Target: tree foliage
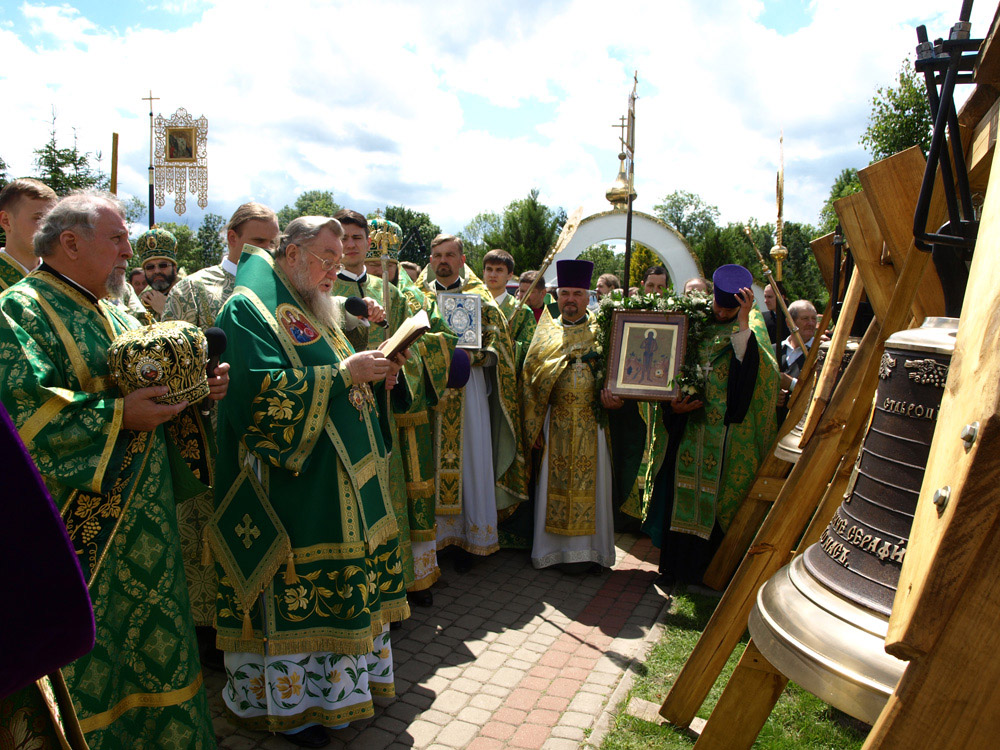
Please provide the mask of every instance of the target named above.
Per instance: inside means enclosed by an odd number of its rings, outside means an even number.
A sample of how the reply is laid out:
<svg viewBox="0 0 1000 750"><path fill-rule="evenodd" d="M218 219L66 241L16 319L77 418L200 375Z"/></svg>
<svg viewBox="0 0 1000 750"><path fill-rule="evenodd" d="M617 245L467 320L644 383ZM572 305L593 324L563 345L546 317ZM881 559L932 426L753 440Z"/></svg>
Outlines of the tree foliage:
<svg viewBox="0 0 1000 750"><path fill-rule="evenodd" d="M222 238L222 231L227 222L223 216L212 213L207 213L197 231L196 238L202 249L204 266L218 265L226 248Z"/></svg>
<svg viewBox="0 0 1000 750"><path fill-rule="evenodd" d="M45 145L35 150L35 167L37 171L35 177L50 187L60 196L66 195L74 190L92 188L109 189L110 179L90 163L91 156L90 152L81 152L78 147L74 130L73 146L68 148L59 147L56 137L56 119L53 115L50 137ZM100 154L95 157L99 162Z"/></svg>
<svg viewBox="0 0 1000 750"><path fill-rule="evenodd" d="M649 247L637 242L633 242L629 268L629 285L634 286L641 287L644 274L649 267L655 265L662 265L662 261ZM625 279L621 278L622 283L625 284ZM623 257L623 268L624 266L624 255Z"/></svg>
<svg viewBox="0 0 1000 750"><path fill-rule="evenodd" d="M520 271L539 268L545 256L555 243L562 226L566 220L565 212L561 209L554 210L541 203L538 199L539 191L533 188L526 198L511 202L504 210L499 231L491 230L484 234L483 242L491 248L501 248L508 251L514 258L516 269Z"/></svg>
<svg viewBox="0 0 1000 750"><path fill-rule="evenodd" d="M901 65L896 86L880 87L872 100L872 107L867 128L860 138L860 143L871 153L873 161L877 161L916 145L920 147L925 156L929 149L933 127L930 110L924 84L918 77L908 57Z"/></svg>
<svg viewBox="0 0 1000 750"><path fill-rule="evenodd" d="M9 167L2 157L0 157L0 189L7 185L9 181L9 176L7 171Z"/></svg>
<svg viewBox="0 0 1000 750"><path fill-rule="evenodd" d="M834 231L839 221L833 204L841 198L861 191L861 186L857 170L853 168L845 168L836 179L831 187L830 194L820 211L818 235L824 235Z"/></svg>
<svg viewBox="0 0 1000 750"><path fill-rule="evenodd" d="M482 273L482 259L486 252L493 248L487 245L485 241L487 234L497 235L502 232L503 220L501 216L494 212L481 212L474 217L461 231L458 236L463 240L467 263L477 275ZM515 265L515 274L527 269L522 269Z"/></svg>
<svg viewBox="0 0 1000 750"><path fill-rule="evenodd" d="M383 211L383 217L398 224L402 231L402 236L399 251L399 261L411 261L423 266L429 258L431 240L441 232L440 227L432 221L427 213L412 210L403 206L387 205ZM374 218L376 214L370 213L367 218Z"/></svg>
<svg viewBox="0 0 1000 750"><path fill-rule="evenodd" d="M701 243L709 232L716 227L720 214L718 208L703 201L700 196L688 191L677 190L665 197L661 203L654 206L655 215L678 231L692 247Z"/></svg>
<svg viewBox="0 0 1000 750"><path fill-rule="evenodd" d="M621 281L623 276L624 262L624 253L615 253L608 244L601 243L590 247L579 254L579 259L592 261L594 265L592 283L596 285L597 280L602 274L609 273L614 274Z"/></svg>
<svg viewBox="0 0 1000 750"><path fill-rule="evenodd" d="M343 208L335 201L333 191L315 190L307 190L297 197L293 205L285 205L277 214L280 227L283 231L292 220L301 216L318 216L331 217Z"/></svg>

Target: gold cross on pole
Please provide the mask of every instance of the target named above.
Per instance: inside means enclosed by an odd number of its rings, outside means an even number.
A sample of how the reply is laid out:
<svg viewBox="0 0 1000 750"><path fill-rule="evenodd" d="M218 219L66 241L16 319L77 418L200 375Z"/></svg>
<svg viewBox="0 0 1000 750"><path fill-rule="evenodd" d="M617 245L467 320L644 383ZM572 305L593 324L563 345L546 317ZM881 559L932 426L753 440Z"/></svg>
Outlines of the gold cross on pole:
<svg viewBox="0 0 1000 750"><path fill-rule="evenodd" d="M620 134L619 139L623 152L626 144L625 132L627 127L627 120L626 116L621 116L619 119L619 123L611 126L614 128L620 129Z"/></svg>

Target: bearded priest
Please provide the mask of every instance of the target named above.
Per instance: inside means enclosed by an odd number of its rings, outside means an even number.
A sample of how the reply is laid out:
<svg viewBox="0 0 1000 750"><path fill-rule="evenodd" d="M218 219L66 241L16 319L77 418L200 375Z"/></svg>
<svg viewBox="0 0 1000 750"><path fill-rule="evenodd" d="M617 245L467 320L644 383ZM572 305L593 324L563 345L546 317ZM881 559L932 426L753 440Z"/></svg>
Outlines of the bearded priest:
<svg viewBox="0 0 1000 750"><path fill-rule="evenodd" d="M558 565L567 573L598 572L615 564L611 465L606 432L596 419L602 410L620 408L624 402L602 389L594 374L603 359L596 347L596 319L587 307L594 263L583 260L557 261L558 294L556 304L545 306L523 364L521 388L526 443L543 452L536 482L534 529L531 559L536 569Z"/></svg>

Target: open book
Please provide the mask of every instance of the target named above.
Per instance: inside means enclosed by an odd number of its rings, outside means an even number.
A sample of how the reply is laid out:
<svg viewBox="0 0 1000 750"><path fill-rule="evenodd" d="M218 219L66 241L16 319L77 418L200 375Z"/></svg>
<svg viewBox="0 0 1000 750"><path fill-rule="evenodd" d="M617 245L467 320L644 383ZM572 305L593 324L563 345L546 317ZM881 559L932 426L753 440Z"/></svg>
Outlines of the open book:
<svg viewBox="0 0 1000 750"><path fill-rule="evenodd" d="M409 347L412 343L430 329L430 323L426 311L420 310L419 312L404 321L393 335L380 347L387 358L392 358Z"/></svg>

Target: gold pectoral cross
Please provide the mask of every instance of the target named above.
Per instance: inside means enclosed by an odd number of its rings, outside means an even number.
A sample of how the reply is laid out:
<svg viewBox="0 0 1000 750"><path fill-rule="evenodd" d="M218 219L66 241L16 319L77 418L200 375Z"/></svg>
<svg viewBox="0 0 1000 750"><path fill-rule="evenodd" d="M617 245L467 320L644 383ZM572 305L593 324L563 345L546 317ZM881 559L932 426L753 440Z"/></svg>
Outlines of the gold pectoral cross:
<svg viewBox="0 0 1000 750"><path fill-rule="evenodd" d="M249 514L244 514L242 521L242 525L238 524L235 528L235 532L247 549L251 547L254 539L259 538L261 534L260 530L254 525Z"/></svg>

